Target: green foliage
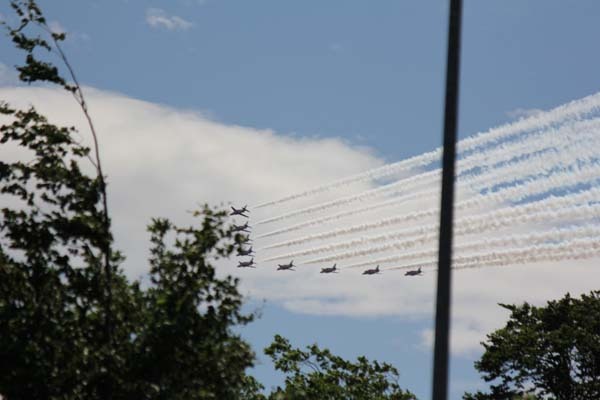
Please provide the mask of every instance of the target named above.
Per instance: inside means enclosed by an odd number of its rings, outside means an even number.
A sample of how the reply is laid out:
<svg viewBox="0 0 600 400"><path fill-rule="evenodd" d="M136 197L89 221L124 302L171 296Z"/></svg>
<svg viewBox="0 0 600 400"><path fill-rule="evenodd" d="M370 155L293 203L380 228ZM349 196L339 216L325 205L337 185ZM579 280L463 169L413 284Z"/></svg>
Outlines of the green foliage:
<svg viewBox="0 0 600 400"><path fill-rule="evenodd" d="M245 390L245 369L252 366L254 356L248 344L230 330L232 326L246 324L253 320L253 315L244 315L240 312L242 297L237 288L239 280L228 277L219 280L215 275L215 270L206 260L229 256L234 248L231 232L224 227L226 212L216 212L206 206L194 215L201 218L201 227L176 228L166 219L155 219L148 229L152 235L150 287L143 295L143 322L140 330L136 332L135 344L136 354L132 359L133 381L140 382L142 391L148 396L153 389L160 390L161 398L176 399L237 399L241 390ZM167 237L172 237L173 246L166 245Z"/></svg>
<svg viewBox="0 0 600 400"><path fill-rule="evenodd" d="M0 222L0 332L0 392L10 399L95 399L108 398L235 399L244 387L245 369L252 365L254 356L247 343L231 330L232 326L249 323L253 317L241 314L242 298L237 289L238 282L230 277L219 279L209 261L228 256L235 248L235 239L226 227L226 214L206 207L195 214L200 225L180 228L163 219L155 219L148 229L151 233L150 285L146 289L128 281L118 266L122 258L114 250L110 265L112 273L110 306L105 307L109 297L102 253L112 238L103 228L104 218L99 180L85 175L78 164L90 151L71 140L72 129L55 127L33 109L17 111L2 103L0 113L14 120L0 128L2 145L14 144L29 150L30 160L0 163L0 192L4 199ZM108 341L106 330L107 312L111 312L112 332Z"/></svg>
<svg viewBox="0 0 600 400"><path fill-rule="evenodd" d="M512 313L505 327L490 334L484 344L485 352L480 360L475 363L475 367L482 375L484 380L491 383L490 393L467 394L464 398L469 400L498 399L510 399L531 392L543 399L600 399L600 292L592 292L579 298L572 298L569 294L557 301L549 301L545 307L536 307L526 303L520 306L500 304Z"/></svg>
<svg viewBox="0 0 600 400"><path fill-rule="evenodd" d="M98 391L111 377L97 367L120 347L109 345L104 327L106 316L106 279L102 266L102 251L113 238L102 229L104 217L102 210L97 205L100 198L98 179L85 176L77 162L90 151L74 143L71 137L72 129L55 127L33 109L17 111L2 103L0 113L13 120L0 128L0 145L16 144L28 150L32 158L28 161L0 162L0 192L4 204L14 204L2 207L0 221L0 332L11 332L0 336L0 392L14 399L26 393L33 398L52 398L62 393L83 397L88 390ZM112 281L113 290L126 298L131 292L122 278ZM119 258L117 253L112 261L117 264ZM122 312L129 312L127 304Z"/></svg>
<svg viewBox="0 0 600 400"><path fill-rule="evenodd" d="M22 157L16 161L0 161L0 296L0 393L10 399L161 399L237 399L246 386L245 371L255 358L248 344L232 331L233 326L249 323L253 316L240 313L242 299L237 289L237 279L216 277L212 260L229 256L237 244L226 224L226 214L206 207L193 215L199 220L199 225L180 228L163 219L155 219L149 227L151 235L150 285L142 288L138 282L129 282L119 267L123 257L112 249L112 238L106 203L105 179L101 172L96 140L95 159L90 157L90 149L79 145L73 138L74 128L58 127L50 123L32 107L26 110L17 110L1 101L0 114L6 122L0 129L0 145L19 147ZM58 84L73 94L89 119L81 89L77 83L67 83L53 64L37 57L44 52L56 53L69 66L58 44L65 36L49 32L44 17L34 1L12 1L11 5L20 19L18 27L5 26L16 47L26 51L25 64L18 68L23 82L48 82ZM88 176L80 165L90 161L96 169L96 176ZM42 36L32 33L36 27L41 28Z"/></svg>
<svg viewBox="0 0 600 400"><path fill-rule="evenodd" d="M264 352L272 358L276 369L286 374L285 386L277 388L267 399L274 400L285 399L294 400L325 399L382 400L386 399L403 400L416 399L411 393L401 390L397 382L399 375L397 370L392 366L385 363L381 364L376 361L371 362L364 357L360 357L353 363L333 354L329 350L320 348L315 344L307 347L306 351L292 347L287 339L277 335L271 345Z"/></svg>
<svg viewBox="0 0 600 400"><path fill-rule="evenodd" d="M59 75L58 68L49 62L43 61L35 54L41 50L49 53L56 49L59 42L64 40L66 36L64 33L51 32L39 7L34 1L28 0L16 0L9 3L19 18L19 25L15 27L10 27L5 22L1 23L6 27L15 47L26 52L25 65L17 67L20 73L19 78L24 82L30 83L38 81L44 81L58 84L70 91L75 91L75 87L67 84L64 78ZM26 31L33 25L41 28L47 35L43 36L42 34L30 35Z"/></svg>
<svg viewBox="0 0 600 400"><path fill-rule="evenodd" d="M0 394L8 399L81 399L266 400L263 386L245 372L255 361L251 348L232 328L250 323L255 316L241 313L242 299L236 278L218 278L212 262L229 256L240 244L242 235L233 235L227 223L227 213L206 206L192 214L197 223L181 228L164 219L154 219L148 228L151 238L148 285L128 280L120 267L124 257L114 249L107 203L106 181L102 173L97 136L82 91L60 45L66 34L51 32L39 7L34 0L16 0L9 2L20 20L16 28L1 22L15 46L25 52L24 64L18 68L22 82L46 82L56 84L73 94L87 120L94 143L93 151L73 140L74 128L53 125L33 107L20 111L0 101L0 144L17 148L22 157L15 161L0 160ZM353 364L313 345L305 352L293 348L279 335L266 351L274 360L277 368L289 375L284 388L278 388L268 399L414 399L413 395L398 388L398 370L387 364L372 363L362 356ZM62 77L47 55L58 55L72 82ZM82 165L90 161L96 173L89 177Z"/></svg>

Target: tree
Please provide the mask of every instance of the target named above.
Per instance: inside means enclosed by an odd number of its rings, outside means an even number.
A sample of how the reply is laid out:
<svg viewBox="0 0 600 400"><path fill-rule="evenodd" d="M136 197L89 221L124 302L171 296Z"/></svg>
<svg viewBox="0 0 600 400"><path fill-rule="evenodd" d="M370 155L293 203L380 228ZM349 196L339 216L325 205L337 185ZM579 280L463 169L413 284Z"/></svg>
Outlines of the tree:
<svg viewBox="0 0 600 400"><path fill-rule="evenodd" d="M218 278L213 263L229 256L241 246L242 234L233 234L226 213L206 206L192 215L197 222L180 228L164 218L154 218L148 227L150 235L149 284L128 280L121 267L124 256L114 248L108 205L107 178L102 171L98 137L81 88L61 46L66 34L52 32L35 0L14 0L9 2L20 22L15 26L2 22L15 46L26 53L24 64L17 67L21 81L54 83L73 94L87 120L93 144L91 149L74 140L75 127L57 127L33 107L21 111L0 100L0 146L18 146L23 156L16 161L0 160L0 398L11 399L175 399L264 400L263 386L245 372L254 363L254 352L233 328L252 322L254 315L241 312L243 298L238 289L239 280L230 277ZM307 353L292 348L286 340L278 336L267 350L280 370L293 375L269 399L414 399L397 386L398 371L388 364L371 363L363 357L353 364L313 345ZM61 69L47 59L54 54L62 64ZM304 365L315 366L313 373L301 370ZM85 173L87 163L92 166L92 174Z"/></svg>
<svg viewBox="0 0 600 400"><path fill-rule="evenodd" d="M195 213L200 225L178 228L165 219L154 219L149 227L151 235L150 284L146 287L128 280L120 267L123 256L114 249L107 203L106 177L102 173L97 136L80 86L60 46L66 35L50 31L39 7L31 0L9 2L19 19L17 27L2 23L16 47L26 52L25 63L17 68L24 83L47 82L56 84L73 94L88 120L94 144L93 152L73 139L74 128L55 126L33 108L18 111L5 102L0 102L0 114L6 122L0 128L0 145L18 146L25 155L15 162L0 161L0 298L0 393L8 399L237 399L246 388L245 370L253 364L254 355L249 346L231 328L250 322L254 316L241 313L242 298L237 288L238 281L230 277L217 279L212 261L229 256L238 244L240 237L233 235L227 224L226 213L206 207ZM70 77L70 81L62 77L58 67L46 59L48 55L57 55ZM81 166L88 161L96 173L89 177Z"/></svg>
<svg viewBox="0 0 600 400"><path fill-rule="evenodd" d="M286 374L285 386L276 388L268 397L269 400L277 400L281 399L298 400L324 399L333 400L339 399L368 400L405 400L416 399L412 393L403 391L399 386L397 382L399 375L397 370L392 366L386 363L381 364L376 361L370 362L366 357L360 357L353 363L333 354L329 350L320 348L315 344L307 347L306 351L291 347L289 340L277 335L271 345L265 349L265 354L269 355L273 361L276 369Z"/></svg>
<svg viewBox="0 0 600 400"><path fill-rule="evenodd" d="M466 394L464 398L468 400L501 399L511 399L518 396L530 395L538 398L562 400L593 399L600 398L600 291L594 291L579 298L573 298L568 294L560 300L548 302L545 307L536 307L526 303L522 305L500 305L512 313L504 327L488 335L483 356L475 364L476 369L483 375L483 379L491 384L489 393Z"/></svg>

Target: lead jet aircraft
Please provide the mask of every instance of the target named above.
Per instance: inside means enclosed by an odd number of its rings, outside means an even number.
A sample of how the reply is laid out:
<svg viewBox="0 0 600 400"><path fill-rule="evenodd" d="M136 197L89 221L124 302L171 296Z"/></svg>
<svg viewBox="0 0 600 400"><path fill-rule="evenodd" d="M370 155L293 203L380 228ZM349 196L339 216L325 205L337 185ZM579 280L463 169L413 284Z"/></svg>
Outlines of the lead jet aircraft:
<svg viewBox="0 0 600 400"><path fill-rule="evenodd" d="M246 268L250 267L251 268L255 268L253 258L249 261L245 261L247 262L241 261L239 261L238 268Z"/></svg>
<svg viewBox="0 0 600 400"><path fill-rule="evenodd" d="M292 268L296 267L293 264L293 260L288 264L278 264L278 266L277 270L289 270L296 271Z"/></svg>
<svg viewBox="0 0 600 400"><path fill-rule="evenodd" d="M417 270L410 270L405 273L405 276L415 276L422 275L423 272L422 271L420 266Z"/></svg>
<svg viewBox="0 0 600 400"><path fill-rule="evenodd" d="M379 266L378 264L377 267L374 269L368 269L363 272L363 275L371 275L380 273Z"/></svg>
<svg viewBox="0 0 600 400"><path fill-rule="evenodd" d="M320 273L337 273L338 271L336 267L337 264L334 264L333 267L327 268L322 268Z"/></svg>
<svg viewBox="0 0 600 400"><path fill-rule="evenodd" d="M250 228L250 227L248 223L243 224L245 225L233 225L232 227L232 231L235 232L245 232L249 233L250 231L247 229Z"/></svg>
<svg viewBox="0 0 600 400"><path fill-rule="evenodd" d="M244 207L240 209L236 209L235 207L231 206L232 212L231 211L230 215L239 215L248 218L248 216L243 213L249 212L247 209L247 205L244 206Z"/></svg>
<svg viewBox="0 0 600 400"><path fill-rule="evenodd" d="M250 255L254 253L252 247L248 248L250 249L245 250L242 248L238 249L237 254L239 256L246 256Z"/></svg>

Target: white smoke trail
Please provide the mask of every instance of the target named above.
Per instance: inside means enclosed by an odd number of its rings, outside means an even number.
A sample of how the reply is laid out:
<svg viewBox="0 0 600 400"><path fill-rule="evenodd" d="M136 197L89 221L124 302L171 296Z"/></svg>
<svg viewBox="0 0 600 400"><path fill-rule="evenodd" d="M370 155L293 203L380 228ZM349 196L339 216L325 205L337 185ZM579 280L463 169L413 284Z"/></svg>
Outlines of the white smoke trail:
<svg viewBox="0 0 600 400"><path fill-rule="evenodd" d="M559 124L567 120L577 120L600 110L600 94L594 94L578 100L573 101L555 108L518 121L500 126L464 139L457 143L458 152L473 150L522 133ZM430 164L440 159L442 148L395 163L387 165L346 178L330 184L324 185L299 193L284 197L280 199L259 204L252 208L259 208L282 203L327 191L356 182L380 178L400 172L413 170Z"/></svg>
<svg viewBox="0 0 600 400"><path fill-rule="evenodd" d="M532 244L537 244L552 241L565 241L570 239L583 238L595 238L600 241L600 227L590 226L580 226L582 227L554 229L548 231L529 234L523 234L497 238L482 240L460 244L457 243L453 251L454 255L457 256L466 252L484 248L503 247L521 247ZM392 263L407 260L431 257L435 257L438 253L437 249L433 248L428 250L406 253L352 264L342 267L348 269L363 267L372 265ZM316 259L303 262L303 264L311 264L320 263L329 260Z"/></svg>
<svg viewBox="0 0 600 400"><path fill-rule="evenodd" d="M596 133L600 128L600 119L595 119L578 122L571 126L563 127L559 130L543 131L544 135L551 135L542 139L540 134L515 143L501 145L492 153L478 153L457 162L457 174L467 171L479 166L484 166L484 170L476 175L471 175L464 178L458 178L457 184L464 184L489 181L495 174L496 180L501 176L515 178L526 173L541 173L539 169L548 171L552 161L559 162L565 158L565 154L572 154L575 158L585 152L593 156L598 156L597 152L590 153L600 139ZM417 188L438 185L442 170L436 169L356 194L347 196L258 221L257 225L270 223L302 215L318 212L387 194L394 195L408 191L414 191L408 198L421 197L432 192L437 194L438 188L418 192ZM259 236L263 237L272 236L282 232L278 231ZM553 150L555 154L548 154L547 150Z"/></svg>
<svg viewBox="0 0 600 400"><path fill-rule="evenodd" d="M554 261L554 262L566 260L579 260L588 259L600 256L600 249L591 249L593 250L577 251L554 252L550 254L539 254L523 257L515 257L512 259L491 260L486 262L478 263L462 263L452 269L472 269L487 266L489 267L494 266L505 266L519 264L523 264L547 261Z"/></svg>
<svg viewBox="0 0 600 400"><path fill-rule="evenodd" d="M517 179L525 181L520 185L501 189L495 192L477 195L473 198L457 203L455 207L462 210L495 202L510 201L520 201L524 198L549 191L559 185L576 182L580 183L586 180L597 178L600 174L600 166L596 164L588 165L598 157L597 147L591 143L585 143L581 145L565 147L563 154L540 154L513 165L507 164L503 167L494 170L495 174L468 177L457 182L457 191L467 187L475 187L485 181L491 186L503 183L512 182ZM390 207L399 205L413 199L425 199L433 196L436 200L439 193L439 188L434 188L427 191L417 192L368 206L306 221L301 223L286 227L257 236L257 239L268 237L299 230L306 227L318 225L326 222ZM416 214L406 215L406 221L418 219L424 217L436 215L438 207ZM564 152L580 157L568 165L561 164L562 159L566 158ZM555 171L558 164L565 171L559 172ZM483 189L479 186L477 190Z"/></svg>
<svg viewBox="0 0 600 400"><path fill-rule="evenodd" d="M600 256L600 241L596 239L586 238L581 239L576 239L557 244L544 244L501 251L496 251L466 256L454 257L452 261L453 269L460 269L475 268L487 266L501 266L522 264L545 261L560 261L568 259L585 259ZM405 265L396 267L386 268L385 271L412 269L416 267L421 267L426 268L438 266L438 260L430 260L409 265Z"/></svg>
<svg viewBox="0 0 600 400"><path fill-rule="evenodd" d="M333 215L311 220L298 224L276 230L257 236L257 239L267 237L274 236L279 234L298 230L308 226L312 226L320 224L326 221L335 220L342 218L346 216L351 216L375 210L379 208L383 208L394 205L398 205L409 202L416 199L428 198L439 193L440 189L438 188L433 188L426 191L419 191L398 196L398 193L393 193L396 197L390 200L365 207L334 214ZM276 217L264 222L272 222L290 217L291 213L284 216Z"/></svg>
<svg viewBox="0 0 600 400"><path fill-rule="evenodd" d="M458 264L453 264L452 269L455 270L470 269L490 267L506 266L537 263L547 261L557 262L567 260L579 260L588 259L600 256L600 249L593 250L580 250L575 252L570 250L561 251L556 251L550 254L538 254L520 257L515 255L509 258L502 258L495 260L482 261L469 263L465 262ZM381 271L406 270L414 269L419 267L434 271L437 270L438 261L426 261L398 267L387 268Z"/></svg>
<svg viewBox="0 0 600 400"><path fill-rule="evenodd" d="M353 216L377 210L379 209L397 206L411 199L418 197L415 193L410 195L402 196L389 200L365 207L346 211L323 217L310 220L304 222L279 229L256 236L256 239L258 239L275 236L281 234L300 230L307 227L319 225L331 221L342 219L346 217ZM424 197L434 196L440 190L435 188L435 192L423 192L419 194Z"/></svg>
<svg viewBox="0 0 600 400"><path fill-rule="evenodd" d="M364 249L356 249L348 252L335 254L306 262L310 263L334 261L370 255L380 252L395 250L403 250L433 242L437 240L437 230L425 228L410 232L405 230L378 236L365 237L348 242L344 242L276 256L263 260L264 262L328 252L335 250L353 248L376 241L404 239L401 241ZM600 217L600 205L593 206L580 206L565 210L540 212L529 215L525 218L521 218L521 222L544 222L551 218L553 222L571 222L585 218ZM482 223L472 226L464 226L455 232L455 236L459 236L477 233L483 233L507 227L516 223L512 218L496 223Z"/></svg>
<svg viewBox="0 0 600 400"><path fill-rule="evenodd" d="M439 170L434 170L407 178L356 194L343 197L335 200L329 201L297 210L277 216L258 221L257 225L266 224L298 216L326 210L330 208L349 204L357 201L361 201L386 194L396 191L403 192L407 190L412 189L417 185L420 186L425 184L429 185L431 181L428 180L429 176L439 176ZM405 196L412 198L418 195L418 192Z"/></svg>
<svg viewBox="0 0 600 400"><path fill-rule="evenodd" d="M530 223L568 221L584 218L600 217L600 204L586 205L577 205L581 202L594 201L600 194L600 190L596 189L582 193L558 198L553 197L516 207L510 207L472 217L465 217L455 220L455 236L483 233L508 227L521 223ZM352 249L354 250L318 259L322 261L331 261L369 255L395 249L403 250L437 238L438 224L430 224L421 227L404 229L399 231L365 237L345 242L340 242L271 257L262 261L267 261L329 252L342 249ZM394 241L393 243L362 249L355 249L359 246L372 243ZM404 242L395 242L401 238Z"/></svg>
<svg viewBox="0 0 600 400"><path fill-rule="evenodd" d="M537 223L549 221L558 222L571 222L579 219L600 217L600 205L590 205L577 206L556 211L540 211L533 213L509 218L494 220L480 220L470 225L464 224L455 230L455 237L472 234L480 234L512 226L521 223ZM426 229L418 228L419 233L412 237L405 232L401 231L368 239L372 242L384 236L388 238L400 239L409 238L399 242L387 243L383 245L349 251L335 254L309 261L313 263L319 262L336 261L352 258L371 255L392 250L404 250L416 246L434 242L437 238L437 226L429 225L429 232L422 232ZM335 246L323 246L322 248L312 249L312 254L325 252L323 247L331 248ZM308 250L304 250L302 255L308 255ZM282 255L281 258L286 258L290 255ZM338 245L338 248L347 248Z"/></svg>
<svg viewBox="0 0 600 400"><path fill-rule="evenodd" d="M503 218L512 215L519 215L545 209L540 207L565 207L573 204L577 201L593 201L599 198L600 190L595 188L590 190L560 197L550 196L545 199L518 206L508 207L485 214L475 218ZM336 237L349 234L362 232L367 230L391 226L401 223L406 222L410 215L403 215L368 223L360 224L325 232L310 235L263 247L261 250L273 249L306 243L308 242ZM474 217L465 217L455 221L455 224L461 224L469 221ZM420 217L422 213L427 213L428 211L409 214ZM427 230L435 229L437 225L428 225ZM579 181L573 181L572 185Z"/></svg>

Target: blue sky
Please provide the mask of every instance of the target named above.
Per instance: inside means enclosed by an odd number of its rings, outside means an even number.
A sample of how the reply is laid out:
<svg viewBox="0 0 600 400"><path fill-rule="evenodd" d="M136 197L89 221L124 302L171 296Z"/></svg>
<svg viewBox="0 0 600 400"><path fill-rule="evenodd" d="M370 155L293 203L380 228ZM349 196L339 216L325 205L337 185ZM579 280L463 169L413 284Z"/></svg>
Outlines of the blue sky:
<svg viewBox="0 0 600 400"><path fill-rule="evenodd" d="M381 160L395 161L433 149L441 143L447 7L446 1L287 1L268 0L78 1L40 1L50 21L57 21L71 36L65 48L83 84L181 110L199 110L220 123L260 129L269 129L294 138L339 138L354 146L365 146ZM461 138L500 124L527 110L548 108L594 93L600 88L599 59L595 38L600 37L600 2L590 0L567 3L558 0L504 1L465 1L459 131ZM243 331L257 349L268 344L274 333L281 333L300 345L316 342L346 356L362 355L394 363L401 370L401 384L426 399L429 394L431 353L421 345L420 331L432 325L432 317L380 316L372 318L329 315L321 316L290 311L275 301L265 303L262 318ZM475 388L478 379L472 367L476 352L453 357L453 398L459 398L464 388ZM0 44L0 62L10 66L18 62L19 57L4 39ZM257 366L257 375L268 385L278 382L268 363Z"/></svg>

